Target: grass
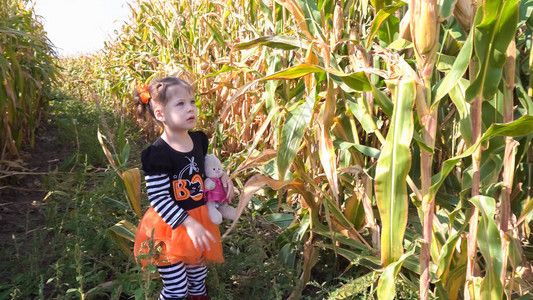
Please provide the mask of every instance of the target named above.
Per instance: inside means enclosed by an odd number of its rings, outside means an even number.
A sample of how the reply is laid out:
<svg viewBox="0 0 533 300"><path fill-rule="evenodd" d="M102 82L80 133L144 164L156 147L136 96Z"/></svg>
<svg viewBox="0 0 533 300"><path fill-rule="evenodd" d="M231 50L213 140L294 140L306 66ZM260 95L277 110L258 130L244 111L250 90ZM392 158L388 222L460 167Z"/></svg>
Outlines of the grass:
<svg viewBox="0 0 533 300"><path fill-rule="evenodd" d="M127 257L107 238L106 231L119 218L134 219L125 201L125 196L117 180L116 174L107 168L96 137L97 126L100 117L96 110L89 104L75 100L61 99L51 103L48 123L54 132L49 141L57 151L57 157L64 162L43 177L43 188L48 192L46 200L38 213L44 216L41 224L31 222L33 215L27 218L29 227L36 227L18 235L13 235L12 241L3 241L2 253L3 257L12 257L14 252L18 260L6 263L6 268L2 268L2 278L10 278L9 282L2 282L0 299L16 299L36 297L41 299L56 298L77 298L106 281L113 280L120 274L134 274L135 264ZM109 118L113 127L118 129L129 126L114 126L122 120ZM133 134L127 134L134 139L140 137Z"/></svg>
<svg viewBox="0 0 533 300"><path fill-rule="evenodd" d="M223 242L226 263L213 266L209 275L207 284L217 297L214 299L243 299L247 297L254 299L286 299L297 282L297 272L281 263L277 255L279 251L273 242L276 238L276 228L258 215L254 218L249 215L241 218L241 223Z"/></svg>

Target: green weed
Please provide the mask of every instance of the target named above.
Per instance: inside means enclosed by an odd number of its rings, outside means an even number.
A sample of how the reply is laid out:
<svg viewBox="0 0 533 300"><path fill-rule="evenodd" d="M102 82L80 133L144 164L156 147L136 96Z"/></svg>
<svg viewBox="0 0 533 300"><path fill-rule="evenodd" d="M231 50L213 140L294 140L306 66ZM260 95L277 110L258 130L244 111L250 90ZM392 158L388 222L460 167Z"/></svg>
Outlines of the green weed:
<svg viewBox="0 0 533 300"><path fill-rule="evenodd" d="M132 221L136 218L130 209L120 179L113 170L107 169L107 165L96 136L96 132L101 119L94 105L76 100L57 99L51 103L48 124L52 127L57 126L57 134L52 141L58 150L58 157L62 153L67 157L61 166L49 172L44 178L43 188L49 192L41 212L30 211L27 220L32 220L32 214L40 213L44 215L45 223L36 228L34 223L25 224L25 234L13 234L11 239L2 241L0 253L3 257L12 257L17 261L5 261L6 266L0 270L1 278L10 278L0 284L0 299L56 298L63 299L101 299L102 295L119 299L121 294L133 295L138 287L140 275L131 257L126 257L107 235L105 231L119 219L128 219ZM115 138L124 146L128 141L140 136L133 131L133 126L114 116L110 110L106 108L105 113ZM136 156L128 160L131 165L138 164ZM133 148L143 142L135 142Z"/></svg>
<svg viewBox="0 0 533 300"><path fill-rule="evenodd" d="M255 299L286 299L299 279L296 270L289 268L280 261L278 257L279 250L275 244L276 232L272 225L259 216L252 218L248 216L242 218L241 223L228 237L223 240L225 262L211 267L208 276L207 284L209 288L210 294L213 299L242 299L246 298Z"/></svg>

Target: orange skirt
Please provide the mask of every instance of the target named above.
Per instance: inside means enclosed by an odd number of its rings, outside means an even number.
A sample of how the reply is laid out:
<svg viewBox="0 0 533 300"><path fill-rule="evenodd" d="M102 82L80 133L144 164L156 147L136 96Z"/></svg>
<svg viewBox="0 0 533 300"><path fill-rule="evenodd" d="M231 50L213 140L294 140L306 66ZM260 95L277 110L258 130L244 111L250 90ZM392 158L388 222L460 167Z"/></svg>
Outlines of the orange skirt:
<svg viewBox="0 0 533 300"><path fill-rule="evenodd" d="M211 249L202 251L195 248L184 226L180 225L176 229L172 229L157 213L152 207L148 209L139 224L136 235L134 249L136 258L145 268L148 263L148 259L151 259L152 264L162 266L182 262L189 264L201 264L220 263L224 261L222 253L222 246L220 233L218 225L212 223L208 214L206 205L201 205L203 206L187 211L189 215L204 226L216 239L216 243L209 244Z"/></svg>

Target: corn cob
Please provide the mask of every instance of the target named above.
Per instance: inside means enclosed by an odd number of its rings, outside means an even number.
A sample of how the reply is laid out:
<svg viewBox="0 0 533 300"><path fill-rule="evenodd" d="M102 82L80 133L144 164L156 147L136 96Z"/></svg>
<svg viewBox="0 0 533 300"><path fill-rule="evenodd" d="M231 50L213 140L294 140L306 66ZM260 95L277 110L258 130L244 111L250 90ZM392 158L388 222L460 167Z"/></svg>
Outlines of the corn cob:
<svg viewBox="0 0 533 300"><path fill-rule="evenodd" d="M474 0L458 0L455 5L454 11L453 13L455 18L458 22L461 27L468 33L472 26L475 14L475 10L478 3Z"/></svg>
<svg viewBox="0 0 533 300"><path fill-rule="evenodd" d="M411 19L411 34L417 53L422 56L429 57L433 55L436 49L438 34L438 20L437 9L438 9L436 0L410 0L409 6Z"/></svg>

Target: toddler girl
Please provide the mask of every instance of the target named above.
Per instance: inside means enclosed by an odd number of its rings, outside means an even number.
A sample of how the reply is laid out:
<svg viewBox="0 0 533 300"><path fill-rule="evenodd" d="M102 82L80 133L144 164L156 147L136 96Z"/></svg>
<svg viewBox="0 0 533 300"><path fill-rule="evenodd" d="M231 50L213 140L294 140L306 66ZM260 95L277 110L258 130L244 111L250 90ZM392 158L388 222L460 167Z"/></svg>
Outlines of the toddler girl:
<svg viewBox="0 0 533 300"><path fill-rule="evenodd" d="M171 76L153 82L148 86L138 87L135 97L140 113L143 117L147 109L150 113L163 127L163 133L154 143L143 151L141 156L142 166L145 175L148 198L151 206L140 221L137 232L134 249L137 258L145 267L149 259L156 265L163 282L164 287L158 299L208 299L205 284L207 271L205 264L223 262L221 239L218 226L211 222L204 200L204 160L208 147L208 137L201 131L191 131L197 124L197 109L193 88L183 80ZM233 186L226 173L223 181L230 200L233 196Z"/></svg>

